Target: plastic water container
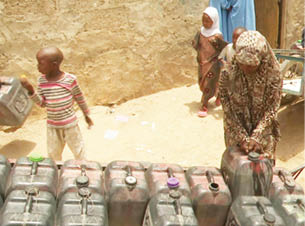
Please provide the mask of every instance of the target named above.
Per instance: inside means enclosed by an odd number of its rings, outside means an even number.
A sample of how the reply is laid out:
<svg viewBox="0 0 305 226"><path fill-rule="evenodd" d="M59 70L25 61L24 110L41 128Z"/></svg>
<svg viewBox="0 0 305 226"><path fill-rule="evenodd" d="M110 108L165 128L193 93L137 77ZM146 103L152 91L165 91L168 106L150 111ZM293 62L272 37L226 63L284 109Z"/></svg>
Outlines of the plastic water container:
<svg viewBox="0 0 305 226"><path fill-rule="evenodd" d="M55 220L55 214L56 202L54 197L50 192L40 191L36 188L32 187L27 187L26 190L15 190L10 193L6 199L2 209L0 213L1 226L15 226L19 225L34 226L54 226Z"/></svg>
<svg viewBox="0 0 305 226"><path fill-rule="evenodd" d="M105 171L105 188L108 205L109 226L114 226L120 225L125 226L141 226L142 224L146 208L148 202L150 197L148 187L145 178L145 169L143 165L139 162L117 161L109 163Z"/></svg>
<svg viewBox="0 0 305 226"><path fill-rule="evenodd" d="M287 195L304 195L304 191L301 185L297 184L293 178L290 172L286 169L277 167L273 169L273 179L269 193L269 199L270 199L272 203L274 200Z"/></svg>
<svg viewBox="0 0 305 226"><path fill-rule="evenodd" d="M145 173L146 181L147 181L150 192L151 197L158 193L168 193L170 188L169 187L170 184L173 184L178 183L179 186L176 189L180 191L183 195L190 197L191 194L190 189L185 177L184 170L182 167L176 164L155 163L150 165L150 166Z"/></svg>
<svg viewBox="0 0 305 226"><path fill-rule="evenodd" d="M273 205L278 214L281 216L288 226L304 226L305 224L305 196L303 195L296 195L292 194L292 195L279 196L278 198L273 200Z"/></svg>
<svg viewBox="0 0 305 226"><path fill-rule="evenodd" d="M38 156L23 157L19 158L16 162L11 172L8 182L6 192L6 196L13 190L19 189L20 190L24 190L28 187L35 187L39 189L39 191L47 191L51 193L56 198L56 194L58 179L58 171L57 167L55 163L52 159L48 158L44 158L37 155Z"/></svg>
<svg viewBox="0 0 305 226"><path fill-rule="evenodd" d="M58 200L60 200L62 195L67 192L78 191L79 188L83 187L90 188L91 193L98 193L103 195L104 191L103 176L102 167L98 162L82 160L69 160L65 161L61 169L59 179L59 184L57 194L58 192Z"/></svg>
<svg viewBox="0 0 305 226"><path fill-rule="evenodd" d="M227 148L222 157L221 166L221 170L223 174L225 181L228 185L230 189L233 201L239 196L244 195L249 196L253 195L258 196L268 196L273 174L272 167L270 160L265 158L261 155L255 152L250 152L248 155L236 148Z"/></svg>
<svg viewBox="0 0 305 226"><path fill-rule="evenodd" d="M186 177L191 189L191 197L195 214L197 218L199 226L222 226L225 224L228 212L232 201L231 194L228 187L225 183L220 170L214 167L190 167L186 172Z"/></svg>
<svg viewBox="0 0 305 226"><path fill-rule="evenodd" d="M0 196L3 200L5 196L5 190L7 185L7 181L11 170L11 166L6 157L2 155L0 155Z"/></svg>
<svg viewBox="0 0 305 226"><path fill-rule="evenodd" d="M8 77L1 76L0 81L1 79L0 86L0 125L15 126L21 126L31 111L32 107L32 100L28 96L27 92L22 86L18 78Z"/></svg>
<svg viewBox="0 0 305 226"><path fill-rule="evenodd" d="M57 226L108 226L107 207L104 198L101 194L95 192L91 193L91 189L83 187L77 190L78 191L67 192L63 195L58 205L57 212Z"/></svg>
<svg viewBox="0 0 305 226"><path fill-rule="evenodd" d="M259 196L239 196L233 203L230 209L227 219L226 226L282 226L286 225L282 218L274 209L269 199L265 197ZM293 225L288 225L291 226Z"/></svg>
<svg viewBox="0 0 305 226"><path fill-rule="evenodd" d="M198 226L198 223L192 207L191 199L188 197L183 195L178 191L172 190L168 193L159 193L152 197L147 207L143 223L143 226Z"/></svg>

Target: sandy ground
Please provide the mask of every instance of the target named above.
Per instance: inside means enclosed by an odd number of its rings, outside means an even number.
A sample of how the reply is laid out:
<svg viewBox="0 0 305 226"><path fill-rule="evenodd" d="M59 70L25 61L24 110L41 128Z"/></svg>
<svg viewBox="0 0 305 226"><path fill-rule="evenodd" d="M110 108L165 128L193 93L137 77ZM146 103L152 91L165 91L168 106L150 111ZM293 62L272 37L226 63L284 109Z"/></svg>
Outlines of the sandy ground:
<svg viewBox="0 0 305 226"><path fill-rule="evenodd" d="M216 107L213 99L211 102L208 118L198 118L196 114L199 107L200 92L196 84L189 87L183 87L161 92L156 94L132 100L121 105L112 108L96 106L91 108L91 115L95 125L88 131L84 120L80 113L80 125L86 145L87 159L98 161L102 164L106 164L114 160L127 160L147 162L157 162L176 163L186 167L191 166L220 166L221 157L225 148L223 134L223 113L221 107ZM282 135L282 139L278 146L277 155L277 165L291 170L305 163L304 148L304 100L281 108L279 115ZM0 132L1 139L0 144L0 153L10 158L16 158L29 155L35 152L46 156L46 120L39 120L34 117L29 117L23 127L14 132ZM74 157L66 146L63 155L63 161ZM305 171L296 180L305 187Z"/></svg>

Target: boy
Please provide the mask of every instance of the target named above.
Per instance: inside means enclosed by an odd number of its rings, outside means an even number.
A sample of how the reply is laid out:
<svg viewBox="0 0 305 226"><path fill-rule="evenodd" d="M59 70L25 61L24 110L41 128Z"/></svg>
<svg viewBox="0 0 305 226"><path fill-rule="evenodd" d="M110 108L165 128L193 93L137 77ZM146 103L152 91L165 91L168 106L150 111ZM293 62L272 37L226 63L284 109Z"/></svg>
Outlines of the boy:
<svg viewBox="0 0 305 226"><path fill-rule="evenodd" d="M77 83L77 80L75 76L64 72L60 70L60 66L63 59L63 54L57 47L47 47L38 51L36 57L38 64L38 70L41 74L38 80L38 87L36 93L31 83L24 77L20 78L22 86L27 89L30 96L33 101L40 106L47 108L47 144L48 156L56 160L61 160L65 143L67 143L73 154L76 159L84 159L85 157L84 147L82 138L73 106L74 100L76 100L84 115L89 128L94 124L89 116L89 110L82 93Z"/></svg>
<svg viewBox="0 0 305 226"><path fill-rule="evenodd" d="M243 32L247 31L247 29L243 27L237 27L234 31L232 35L232 40L233 42L227 45L222 51L219 56L219 58L221 58L225 60L226 62L230 62L231 64L234 54L235 54L235 50L236 42L238 38Z"/></svg>

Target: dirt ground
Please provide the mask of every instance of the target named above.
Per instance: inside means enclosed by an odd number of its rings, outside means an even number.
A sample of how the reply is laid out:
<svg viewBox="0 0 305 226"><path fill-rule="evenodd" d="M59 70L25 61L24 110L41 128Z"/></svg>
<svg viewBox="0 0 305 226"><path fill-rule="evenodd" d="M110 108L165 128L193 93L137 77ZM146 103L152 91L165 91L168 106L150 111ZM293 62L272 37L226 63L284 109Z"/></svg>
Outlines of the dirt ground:
<svg viewBox="0 0 305 226"><path fill-rule="evenodd" d="M221 157L225 148L223 134L223 113L221 107L216 107L213 99L210 105L209 117L199 119L196 114L199 106L200 92L196 84L192 86L177 88L132 100L113 108L99 106L91 107L91 115L95 125L88 131L84 119L78 111L81 130L86 144L87 158L105 164L115 160L128 160L132 161L176 163L186 167L193 166L220 166ZM291 170L305 163L304 148L304 100L290 105L282 107L279 114L282 136L277 152L277 165ZM40 153L46 157L46 124L45 119L41 120L31 116L20 129L14 132L0 132L0 153L10 158L16 158L34 153ZM72 155L67 146L63 154L63 160L72 159ZM305 187L305 171L299 177L297 181Z"/></svg>

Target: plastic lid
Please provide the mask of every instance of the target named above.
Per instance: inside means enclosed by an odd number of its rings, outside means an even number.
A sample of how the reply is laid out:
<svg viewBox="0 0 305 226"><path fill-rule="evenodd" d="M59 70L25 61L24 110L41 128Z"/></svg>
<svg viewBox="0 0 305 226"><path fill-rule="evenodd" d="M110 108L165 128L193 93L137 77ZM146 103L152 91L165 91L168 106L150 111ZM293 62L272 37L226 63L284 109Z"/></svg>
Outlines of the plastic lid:
<svg viewBox="0 0 305 226"><path fill-rule="evenodd" d="M250 152L248 155L248 159L251 161L258 161L260 156L260 154L256 152Z"/></svg>
<svg viewBox="0 0 305 226"><path fill-rule="evenodd" d="M40 162L44 160L44 157L37 153L34 153L32 154L28 157L30 161L35 162Z"/></svg>
<svg viewBox="0 0 305 226"><path fill-rule="evenodd" d="M178 179L174 177L170 177L169 179L168 177L167 184L169 188L175 188L179 187L179 180Z"/></svg>
<svg viewBox="0 0 305 226"><path fill-rule="evenodd" d="M127 176L125 179L125 183L128 185L132 185L132 186L136 185L137 181L137 179L133 176Z"/></svg>
<svg viewBox="0 0 305 226"><path fill-rule="evenodd" d="M209 189L214 192L218 192L219 190L219 184L217 183L210 183L209 185Z"/></svg>
<svg viewBox="0 0 305 226"><path fill-rule="evenodd" d="M76 178L76 182L77 186L82 187L88 186L89 184L89 180L88 176L79 176Z"/></svg>
<svg viewBox="0 0 305 226"><path fill-rule="evenodd" d="M264 216L264 220L268 223L275 223L276 220L274 215L273 215L269 213L265 213Z"/></svg>
<svg viewBox="0 0 305 226"><path fill-rule="evenodd" d="M296 42L301 43L302 43L302 40L299 40Z"/></svg>

